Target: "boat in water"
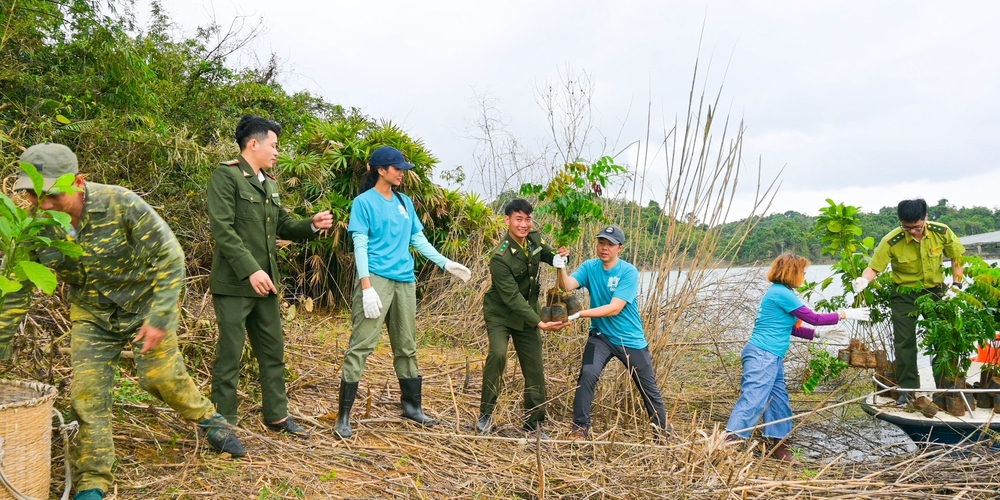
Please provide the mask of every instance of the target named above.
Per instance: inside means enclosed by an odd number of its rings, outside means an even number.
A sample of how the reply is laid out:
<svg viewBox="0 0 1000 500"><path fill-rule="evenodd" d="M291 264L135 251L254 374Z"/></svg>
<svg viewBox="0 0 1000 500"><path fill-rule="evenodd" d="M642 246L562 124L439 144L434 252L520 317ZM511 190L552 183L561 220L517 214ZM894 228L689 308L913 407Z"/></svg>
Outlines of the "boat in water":
<svg viewBox="0 0 1000 500"><path fill-rule="evenodd" d="M990 446L1000 448L1000 410L995 412L996 404L980 408L974 405L976 394L992 394L995 402L1000 395L1000 389L936 389L929 366L921 371L921 388L907 390L892 386L873 376L876 390L862 401L862 408L870 415L899 427L917 444L937 444L954 445L975 442L985 442ZM922 412L913 405L899 406L891 395L907 393L914 399L919 395L961 393L967 397L957 399L964 404L965 413L962 417L953 415L940 408L935 412L931 411ZM973 362L967 377L970 388L980 382L983 363Z"/></svg>

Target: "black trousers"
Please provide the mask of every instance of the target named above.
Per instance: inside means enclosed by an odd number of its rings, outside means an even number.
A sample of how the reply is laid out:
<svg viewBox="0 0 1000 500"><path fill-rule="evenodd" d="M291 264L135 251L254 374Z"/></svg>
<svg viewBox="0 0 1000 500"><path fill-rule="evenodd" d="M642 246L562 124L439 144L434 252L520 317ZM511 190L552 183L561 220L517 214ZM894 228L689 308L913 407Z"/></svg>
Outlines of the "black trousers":
<svg viewBox="0 0 1000 500"><path fill-rule="evenodd" d="M573 410L573 422L578 427L589 428L591 421L590 412L597 382L602 371L612 358L616 358L626 366L632 379L642 396L644 406L654 424L664 429L666 422L665 409L660 391L657 386L650 353L648 348L634 349L614 345L596 329L591 329L587 344L584 351L582 366L574 399Z"/></svg>

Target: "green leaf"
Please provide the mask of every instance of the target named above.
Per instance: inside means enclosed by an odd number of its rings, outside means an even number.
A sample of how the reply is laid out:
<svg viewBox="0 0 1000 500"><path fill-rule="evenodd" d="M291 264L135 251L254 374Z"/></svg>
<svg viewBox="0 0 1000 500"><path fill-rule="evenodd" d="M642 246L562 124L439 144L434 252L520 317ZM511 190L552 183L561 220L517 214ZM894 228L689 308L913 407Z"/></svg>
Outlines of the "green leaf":
<svg viewBox="0 0 1000 500"><path fill-rule="evenodd" d="M57 114L55 118L58 122L63 124L66 125L70 124L72 122L68 118L61 114Z"/></svg>
<svg viewBox="0 0 1000 500"><path fill-rule="evenodd" d="M830 285L833 281L833 277L828 277L822 281L821 290L826 290Z"/></svg>
<svg viewBox="0 0 1000 500"><path fill-rule="evenodd" d="M17 281L9 279L0 275L0 294L4 295L19 291L22 287L21 283Z"/></svg>
<svg viewBox="0 0 1000 500"><path fill-rule="evenodd" d="M20 168L25 171L32 181L36 196L42 197L44 180L41 174L37 172L37 168L33 164L26 162L19 162Z"/></svg>
<svg viewBox="0 0 1000 500"><path fill-rule="evenodd" d="M82 189L73 185L76 179L76 174L68 173L59 177L53 185L45 192L48 194L59 194L63 193L70 194L70 193L82 191Z"/></svg>
<svg viewBox="0 0 1000 500"><path fill-rule="evenodd" d="M843 227L841 223L838 221L831 221L827 224L827 228L830 232L837 233L841 232Z"/></svg>
<svg viewBox="0 0 1000 500"><path fill-rule="evenodd" d="M73 242L58 240L50 242L50 246L57 249L65 255L72 258L77 258L83 255L83 251L81 246Z"/></svg>
<svg viewBox="0 0 1000 500"><path fill-rule="evenodd" d="M70 232L72 228L72 219L70 215L64 212L49 210L43 212L48 215L60 225L65 231Z"/></svg>
<svg viewBox="0 0 1000 500"><path fill-rule="evenodd" d="M24 273L25 277L46 294L52 294L56 288L57 282L55 274L50 270L44 266L35 262L25 260L18 263L18 267Z"/></svg>

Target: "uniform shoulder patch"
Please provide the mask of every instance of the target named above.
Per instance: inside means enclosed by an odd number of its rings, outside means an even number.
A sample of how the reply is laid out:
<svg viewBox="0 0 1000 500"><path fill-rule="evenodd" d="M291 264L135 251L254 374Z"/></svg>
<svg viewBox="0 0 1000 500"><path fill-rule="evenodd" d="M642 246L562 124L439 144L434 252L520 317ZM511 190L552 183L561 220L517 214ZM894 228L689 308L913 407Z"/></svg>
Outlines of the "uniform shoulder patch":
<svg viewBox="0 0 1000 500"><path fill-rule="evenodd" d="M220 162L220 165L233 166L238 166L239 164L239 160L237 159L231 159L233 160L224 161Z"/></svg>
<svg viewBox="0 0 1000 500"><path fill-rule="evenodd" d="M900 229L898 233L894 236L890 238L888 242L890 246L894 245L904 240L905 236L905 232L904 232Z"/></svg>
<svg viewBox="0 0 1000 500"><path fill-rule="evenodd" d="M498 248L496 252L494 252L498 255L501 255L508 249L509 245L509 241L505 240Z"/></svg>
<svg viewBox="0 0 1000 500"><path fill-rule="evenodd" d="M942 223L930 221L926 223L927 228L931 231L940 234L947 234L948 230L948 226Z"/></svg>

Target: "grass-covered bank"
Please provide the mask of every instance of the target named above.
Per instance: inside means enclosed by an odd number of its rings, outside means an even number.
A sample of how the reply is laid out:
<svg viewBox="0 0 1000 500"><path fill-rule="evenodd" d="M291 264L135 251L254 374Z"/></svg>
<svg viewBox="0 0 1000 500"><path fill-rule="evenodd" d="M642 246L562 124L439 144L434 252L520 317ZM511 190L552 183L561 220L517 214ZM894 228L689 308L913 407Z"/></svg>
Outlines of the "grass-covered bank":
<svg viewBox="0 0 1000 500"><path fill-rule="evenodd" d="M707 339L669 348L681 359L660 381L676 437L666 446L655 446L635 395L618 393L625 372L613 364L606 372L595 400L593 440L581 444L568 441L572 394L584 334L579 328L548 340L545 355L551 401L547 428L556 440L539 445L520 430L520 377L514 356L507 371L508 384L497 411L498 433L479 437L472 432L478 409L484 341L481 325L452 319L453 328L476 328L480 341L455 346L455 332L440 328L445 318L421 318L420 368L424 376L424 406L441 424L425 429L399 418L399 393L386 344L371 356L354 412L355 438L338 442L332 436L340 361L349 335L346 317L299 313L287 325L290 410L314 435L307 442L266 431L259 418L259 397L251 365L241 380L240 436L251 452L244 460L223 459L196 438L191 425L129 390L136 381L126 361L115 403L116 498L662 498L772 498L799 495L808 498L951 498L964 491L964 498L991 498L1000 481L1000 455L973 447L952 455L922 454L905 445L887 443L858 425L866 419L850 406L819 412L804 418L791 440L800 462L792 465L758 458L753 450L726 448L719 430L738 395L739 354ZM204 391L208 392L208 352L212 345L211 321L192 318L191 327L182 337L191 370ZM809 397L793 390L793 406L801 414L868 391L864 373L856 372ZM15 372L18 377L41 378L48 364L21 363ZM54 477L61 476L61 449L54 447ZM844 450L844 444L865 456L860 459ZM56 406L67 407L65 391Z"/></svg>
<svg viewBox="0 0 1000 500"><path fill-rule="evenodd" d="M259 417L260 400L253 361L246 364L241 381L240 436L251 452L240 461L220 457L195 436L194 428L135 389L136 383L130 360L124 360L115 402L116 498L617 498L771 498L798 495L808 498L955 498L991 498L1000 481L1000 454L973 446L951 455L924 453L903 442L890 443L855 405L833 406L869 392L868 372L852 370L808 396L798 389L804 374L799 370L789 370L793 407L800 416L791 441L799 462L792 465L760 458L753 449L726 448L720 431L739 393L741 342L697 331L656 348L657 360L672 360L657 373L675 436L666 446L655 445L642 408L623 369L613 362L605 372L596 396L591 442L568 442L572 397L585 334L582 324L546 338L545 359L550 402L547 429L555 440L538 444L520 430L521 378L513 352L506 374L507 386L497 410L498 433L490 436L475 435L486 334L478 310L434 312L423 301L418 318L420 367L424 378L424 406L441 424L425 429L399 418L398 387L386 343L371 356L352 416L356 437L342 442L332 438L341 361L350 335L347 316L285 309L290 412L314 433L308 442L266 431ZM16 365L5 365L4 377L44 380L63 385L57 407L67 409L68 354L51 348L52 338L68 325L64 310L52 302L33 311ZM206 394L209 389L215 327L210 302L192 294L187 299L182 345L191 372ZM54 445L54 492L61 477L61 447ZM789 366L802 366L806 351L800 344L790 352Z"/></svg>

